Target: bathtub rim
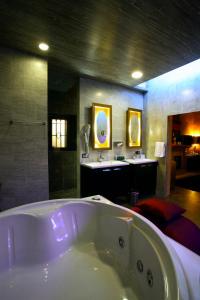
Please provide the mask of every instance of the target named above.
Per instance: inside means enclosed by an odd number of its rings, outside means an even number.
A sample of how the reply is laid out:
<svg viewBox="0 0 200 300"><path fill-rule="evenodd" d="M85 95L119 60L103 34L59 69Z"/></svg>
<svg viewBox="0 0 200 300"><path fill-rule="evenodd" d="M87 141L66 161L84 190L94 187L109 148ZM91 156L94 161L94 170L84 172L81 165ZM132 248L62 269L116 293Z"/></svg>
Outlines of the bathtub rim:
<svg viewBox="0 0 200 300"><path fill-rule="evenodd" d="M44 214L36 214L30 211L31 209L38 208L38 206L44 209L53 204L53 209L48 212L48 216L49 215L63 207L70 204L87 204L85 203L92 204L99 204L112 207L116 207L132 216L136 216L135 221L133 217L133 225L139 223L144 225L145 223L146 228L149 228L151 233L157 238L164 248L167 256L171 262L171 266L173 269L174 277L176 282L177 292L177 300L189 300L188 291L188 285L184 274L183 269L177 254L173 247L168 241L167 237L152 223L148 220L139 214L127 208L113 203L105 198L100 200L95 200L88 197L86 199L82 198L68 198L47 200L38 202L25 204L18 207L12 208L3 212L0 212L0 219L11 216L15 216L26 215L34 217L38 217ZM169 298L164 298L166 300Z"/></svg>

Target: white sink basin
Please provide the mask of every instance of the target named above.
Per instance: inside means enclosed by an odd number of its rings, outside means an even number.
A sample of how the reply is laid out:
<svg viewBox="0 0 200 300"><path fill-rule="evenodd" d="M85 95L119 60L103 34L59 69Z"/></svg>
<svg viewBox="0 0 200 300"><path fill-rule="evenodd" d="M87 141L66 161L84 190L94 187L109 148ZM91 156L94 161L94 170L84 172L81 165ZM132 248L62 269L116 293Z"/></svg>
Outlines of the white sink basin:
<svg viewBox="0 0 200 300"><path fill-rule="evenodd" d="M129 163L130 164L137 164L148 163L157 162L157 160L154 160L145 158L143 159L126 159L125 161Z"/></svg>
<svg viewBox="0 0 200 300"><path fill-rule="evenodd" d="M125 166L123 165L128 165L128 162L113 160L109 160L111 161L94 162L89 162L80 164L89 168L95 169L96 168L112 167Z"/></svg>

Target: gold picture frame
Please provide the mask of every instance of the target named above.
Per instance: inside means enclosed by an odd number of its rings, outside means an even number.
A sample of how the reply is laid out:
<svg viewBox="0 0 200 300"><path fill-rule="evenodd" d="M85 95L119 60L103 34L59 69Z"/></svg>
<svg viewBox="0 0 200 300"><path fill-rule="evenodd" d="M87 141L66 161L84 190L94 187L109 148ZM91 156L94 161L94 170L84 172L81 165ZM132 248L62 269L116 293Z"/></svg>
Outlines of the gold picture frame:
<svg viewBox="0 0 200 300"><path fill-rule="evenodd" d="M108 150L112 149L112 106L98 103L93 103L92 106L92 145L93 149L102 150Z"/></svg>
<svg viewBox="0 0 200 300"><path fill-rule="evenodd" d="M126 129L127 143L127 147L130 148L138 148L142 146L142 110L140 110L132 108L128 108L127 113Z"/></svg>

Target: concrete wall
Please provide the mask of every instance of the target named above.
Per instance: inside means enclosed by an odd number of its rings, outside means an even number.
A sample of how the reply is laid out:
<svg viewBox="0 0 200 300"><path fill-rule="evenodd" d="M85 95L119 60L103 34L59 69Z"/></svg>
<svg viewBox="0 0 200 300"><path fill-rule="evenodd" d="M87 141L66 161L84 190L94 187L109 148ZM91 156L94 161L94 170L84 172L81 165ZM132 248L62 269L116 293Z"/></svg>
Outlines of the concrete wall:
<svg viewBox="0 0 200 300"><path fill-rule="evenodd" d="M45 60L23 54L7 49L0 48L0 53L0 139L0 209L4 209L31 202L39 201L48 199L48 163L47 140L47 63ZM8 123L13 120L13 124ZM45 125L41 124L45 121Z"/></svg>
<svg viewBox="0 0 200 300"><path fill-rule="evenodd" d="M146 153L149 158L154 158L155 142L158 141L164 141L166 144L168 140L168 133L167 128L168 120L168 116L178 114L189 112L198 111L200 110L200 60L196 61L158 77L149 81L147 86L148 92L145 97L144 105L145 115L144 122L146 129ZM167 157L159 159L157 190L157 194L162 196L168 194L169 190L166 184L168 180Z"/></svg>
<svg viewBox="0 0 200 300"><path fill-rule="evenodd" d="M126 88L111 84L101 82L94 80L81 78L80 81L80 130L86 124L91 123L91 109L92 103L98 103L112 105L112 142L117 141L123 141L124 145L122 149L122 153L127 157L132 157L133 150L128 149L126 146L126 112L129 106L130 107L143 110L143 94L139 92L136 92ZM113 146L111 150L103 150L104 154L105 160L113 159L117 151ZM90 144L90 154L89 161L96 161L98 156L98 151L92 149ZM84 152L82 147L79 152ZM83 161L82 157L80 161Z"/></svg>

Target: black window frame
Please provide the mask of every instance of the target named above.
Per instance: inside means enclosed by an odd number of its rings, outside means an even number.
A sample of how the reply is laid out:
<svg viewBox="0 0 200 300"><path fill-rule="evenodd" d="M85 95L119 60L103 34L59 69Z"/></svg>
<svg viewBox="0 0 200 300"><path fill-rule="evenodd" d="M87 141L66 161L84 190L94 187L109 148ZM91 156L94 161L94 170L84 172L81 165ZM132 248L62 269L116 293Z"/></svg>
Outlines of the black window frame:
<svg viewBox="0 0 200 300"><path fill-rule="evenodd" d="M49 123L48 130L48 147L49 151L76 151L77 149L76 135L77 129L77 119L76 115L71 115L65 114L67 115L54 114L52 114L48 116L48 125ZM66 147L53 147L52 144L52 121L53 119L60 120L66 120L67 122L67 140Z"/></svg>

